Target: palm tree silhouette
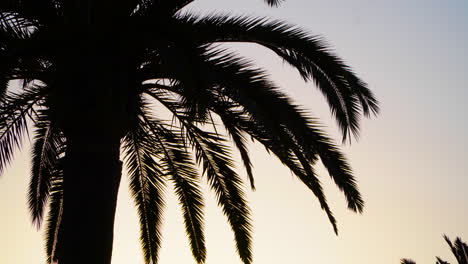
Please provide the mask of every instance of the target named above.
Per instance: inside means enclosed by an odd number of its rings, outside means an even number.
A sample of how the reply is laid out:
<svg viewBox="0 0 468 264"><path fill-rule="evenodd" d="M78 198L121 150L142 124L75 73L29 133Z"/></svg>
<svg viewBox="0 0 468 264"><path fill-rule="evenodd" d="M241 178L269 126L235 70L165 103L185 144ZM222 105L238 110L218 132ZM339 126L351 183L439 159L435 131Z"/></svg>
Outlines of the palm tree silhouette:
<svg viewBox="0 0 468 264"><path fill-rule="evenodd" d="M445 235L443 236L446 242L449 246L452 252L456 259L458 264L468 264L468 245L462 241L460 237L456 238L452 244L452 242L448 236ZM402 259L400 264L416 264L415 262L409 259ZM451 264L448 262L443 260L439 257L436 257L437 261L436 260L436 264Z"/></svg>
<svg viewBox="0 0 468 264"><path fill-rule="evenodd" d="M4 170L32 124L34 131L31 179L29 189L29 205L34 224L41 226L45 207L49 205L47 221L46 244L48 263L110 263L116 202L121 173L120 151L130 176L130 188L140 216L142 246L146 263L156 263L162 234L160 230L164 200L162 193L167 181L172 182L180 202L193 256L198 263L203 263L206 255L203 225L203 201L199 186L200 167L216 197L235 235L237 251L244 264L252 261L250 212L243 189L243 181L235 171L228 142L228 136L240 154L252 189L255 185L247 146L247 136L261 143L298 177L314 193L337 233L336 222L312 166L320 159L339 189L345 194L350 211L361 212L364 204L349 164L339 149L322 130L318 121L294 103L269 80L267 74L242 57L216 44L228 42L244 42L255 43L271 50L297 70L304 81L313 81L326 98L345 140L358 135L360 116L378 113L378 103L364 82L318 38L282 21L244 16L212 15L205 17L179 12L190 0L157 1L153 0L102 1L79 0L10 0L0 2L0 89L1 94L0 135L0 170ZM11 91L6 89L12 80L21 80L22 88ZM271 7L279 4L279 0L266 0ZM166 120L161 112L169 112L172 117Z"/></svg>

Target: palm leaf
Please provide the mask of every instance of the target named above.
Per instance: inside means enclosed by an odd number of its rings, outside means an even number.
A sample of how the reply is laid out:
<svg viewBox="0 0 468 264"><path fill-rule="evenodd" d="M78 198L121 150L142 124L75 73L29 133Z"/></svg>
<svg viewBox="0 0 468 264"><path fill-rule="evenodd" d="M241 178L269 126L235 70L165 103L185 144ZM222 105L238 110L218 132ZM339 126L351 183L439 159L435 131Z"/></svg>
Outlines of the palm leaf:
<svg viewBox="0 0 468 264"><path fill-rule="evenodd" d="M252 234L251 236L252 229L250 217L250 210L245 200L242 188L242 181L233 169L233 162L229 157L229 151L218 134L204 131L193 124L183 116L177 108L177 101L173 101L157 92L147 89L146 93L158 101L173 113L173 115L179 120L188 139L195 150L195 155L197 162L203 167L203 173L207 175L207 179L211 187L216 194L218 200L218 204L222 209L228 220L234 233L237 251L241 259L245 263L251 263L252 259L252 250L251 246Z"/></svg>
<svg viewBox="0 0 468 264"><path fill-rule="evenodd" d="M232 55L223 55L223 51L216 50L205 55L205 60L192 58L191 62L206 82L206 89L216 93L209 98L212 102L216 102L218 98L228 98L249 113L249 119L254 122L248 123L250 131L245 131L260 140L268 149L273 151L280 159L286 165L312 190L319 200L335 230L337 233L336 222L329 208L319 183L309 167L308 162L315 162L317 155L321 157L331 176L340 189L344 192L348 202L348 207L354 211L362 211L363 201L358 190L350 168L343 156L331 142L317 127L315 120L309 120L303 116L302 112L289 102L286 96L279 92L272 84L265 80L263 72L251 69L250 65L242 60ZM223 119L228 118L221 108L214 111ZM178 92L182 94L184 90L173 86L173 92ZM269 132L251 131L257 126ZM295 158L291 158L288 152L293 152ZM302 159L299 165L295 164L298 159Z"/></svg>
<svg viewBox="0 0 468 264"><path fill-rule="evenodd" d="M255 190L254 179L252 171L252 166L245 141L245 137L242 131L237 127L232 125L226 117L227 116L222 116L221 118L224 126L231 137L236 147L239 152L248 176L249 181L252 189ZM182 88L176 83L171 86L167 86L159 84L153 83L143 85L143 90L152 89L153 87L153 95L157 95L158 99L164 97L165 102L168 103L170 99L166 96L170 93L174 93L180 96L186 96L185 93L186 89ZM207 102L209 98L212 101L205 105L205 109L211 108L213 103L217 99L214 99L213 94L209 94L207 90L203 94L205 102ZM182 103L171 101L170 103L172 108L177 111L176 109L180 109L184 108L184 104Z"/></svg>
<svg viewBox="0 0 468 264"><path fill-rule="evenodd" d="M304 112L290 102L291 101L266 79L263 72L252 69L250 64L235 56L229 54L224 56L220 56L220 50L208 54L205 62L201 62L198 67L204 69L203 75L214 84L220 94L229 98L242 107L259 126L267 129L269 133L285 139L292 138L289 145L300 150L308 161L313 163L318 155L327 169L330 175L341 191L343 191L348 202L348 208L354 211L361 212L363 208L363 201L358 190L352 171L344 156L332 142L319 128L316 120L306 117ZM212 53L216 55L215 59L207 60L214 57Z"/></svg>
<svg viewBox="0 0 468 264"><path fill-rule="evenodd" d="M40 31L33 26L29 21L16 18L17 14L0 13L0 61L3 61L0 65L0 98L5 97L9 82L15 79L23 83L22 88L30 88L34 86L34 80L39 80L43 83L49 83L50 71L51 62L45 59L45 51L44 46L49 46L50 42L46 44L42 38L38 37Z"/></svg>
<svg viewBox="0 0 468 264"><path fill-rule="evenodd" d="M260 126L247 118L243 117L242 114L236 113L233 111L223 111L223 115L228 115L232 121L232 123L239 127L261 143L270 151L276 155L282 163L290 169L314 194L319 201L322 208L326 213L335 232L338 233L336 221L328 205L320 183L313 171L312 167L309 163L297 148L290 149L290 143L287 138L280 138L283 136L271 135L270 133L259 128Z"/></svg>
<svg viewBox="0 0 468 264"><path fill-rule="evenodd" d="M44 207L49 195L49 191L51 184L51 180L58 163L60 156L64 154L65 139L59 132L57 128L48 121L45 111L40 111L38 117L35 123L36 129L35 141L32 148L32 159L31 180L29 185L28 200L30 211L34 222L40 228L42 220Z"/></svg>
<svg viewBox="0 0 468 264"><path fill-rule="evenodd" d="M126 166L129 173L130 181L130 189L136 204L140 218L140 239L144 254L145 263L157 263L159 249L161 244L162 234L161 230L162 226L162 213L164 205L163 193L164 183L161 178L163 174L160 169L151 156L154 149L147 140L148 132L144 128L140 121L139 125L135 127L128 133L124 139L123 150L124 148Z"/></svg>
<svg viewBox="0 0 468 264"><path fill-rule="evenodd" d="M175 190L182 208L187 235L188 235L193 255L198 263L203 263L206 258L206 251L204 235L203 207L204 205L200 189L198 185L198 174L188 153L181 136L174 133L160 124L162 122L156 122L155 119L145 115L144 118L146 124L151 133L152 139L162 156L159 163L170 177L174 185Z"/></svg>
<svg viewBox="0 0 468 264"><path fill-rule="evenodd" d="M18 61L23 57L18 55L23 51L23 39L28 38L30 34L24 29L28 26L23 24L21 21L15 20L16 16L13 14L0 13L0 61L2 62L0 65L0 98L3 98L7 89L9 81L12 79L14 70L18 64Z"/></svg>
<svg viewBox="0 0 468 264"><path fill-rule="evenodd" d="M246 140L243 131L233 124L224 114L220 116L224 126L231 137L236 147L239 152L248 176L248 177L252 190L255 190L254 178L252 170L252 164L249 156L248 151L246 144Z"/></svg>
<svg viewBox="0 0 468 264"><path fill-rule="evenodd" d="M36 86L35 88L26 90L22 93L19 94L15 93L11 93L7 95L0 102L0 173L2 173L8 163L12 160L15 149L21 147L23 136L28 133L27 121L33 112L33 107L41 98L40 89Z"/></svg>
<svg viewBox="0 0 468 264"><path fill-rule="evenodd" d="M319 37L311 36L304 31L281 21L271 21L265 18L235 17L216 15L200 18L190 14L184 14L176 18L180 26L179 30L185 35L189 35L196 43L207 44L218 42L251 42L259 44L275 52L298 71L305 80L314 80L327 99L332 113L336 118L343 135L345 141L351 132L357 137L359 130L359 122L360 112L367 116L371 112L378 113L378 103L365 83L358 78L344 62L331 52Z"/></svg>
<svg viewBox="0 0 468 264"><path fill-rule="evenodd" d="M224 213L227 217L235 236L237 251L242 261L247 264L252 262L252 234L251 236L252 228L250 217L250 210L244 198L245 194L242 190L242 181L232 168L234 163L230 158L230 154L227 146L223 145L223 141L217 134L206 132L190 125L187 129L187 136L191 141L196 151L196 157L199 164L201 164L211 188L215 191L218 199L218 203L222 208Z"/></svg>

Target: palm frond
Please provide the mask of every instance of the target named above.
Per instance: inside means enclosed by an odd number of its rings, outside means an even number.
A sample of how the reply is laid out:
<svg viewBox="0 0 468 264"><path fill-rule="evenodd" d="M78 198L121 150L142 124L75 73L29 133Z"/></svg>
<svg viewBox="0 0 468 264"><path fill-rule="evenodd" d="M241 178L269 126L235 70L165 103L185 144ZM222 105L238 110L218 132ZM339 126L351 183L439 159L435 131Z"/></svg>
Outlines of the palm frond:
<svg viewBox="0 0 468 264"><path fill-rule="evenodd" d="M246 145L244 132L230 122L229 116L225 115L221 115L221 120L225 129L233 141L236 148L239 152L248 176L248 177L252 190L255 190L254 179L252 171L252 166ZM185 107L180 102L172 100L170 94L176 94L179 96L184 96L185 89L180 86L180 81L170 86L162 85L157 83L145 84L143 86L143 91L151 90L153 95L154 96L159 98L167 107L173 109L171 110L180 114L178 115L184 115L185 120L187 117L178 109L182 109ZM211 102L206 107L213 111L213 107L218 102L216 96L205 91L204 95L205 99ZM219 109L214 111L215 113L219 114ZM214 125L212 118L210 122Z"/></svg>
<svg viewBox="0 0 468 264"><path fill-rule="evenodd" d="M319 201L321 207L326 213L330 223L332 224L335 234L338 235L338 231L337 224L336 220L328 204L320 182L314 172L311 165L302 154L297 149L293 151L303 168L305 173L300 173L294 172L304 184L312 191Z"/></svg>
<svg viewBox="0 0 468 264"><path fill-rule="evenodd" d="M31 34L26 30L29 25L27 22L16 19L16 14L0 13L0 88L0 99L4 96L10 80L11 80L18 75L14 73L18 71L17 67L20 61L24 60L24 56L19 55L22 53L26 53L23 40L29 38Z"/></svg>
<svg viewBox="0 0 468 264"><path fill-rule="evenodd" d="M161 122L156 122L154 118L144 115L143 118L151 133L152 141L163 157L159 158L159 163L171 179L174 184L176 194L182 207L186 231L190 242L192 253L198 263L204 263L206 256L206 250L204 234L204 229L203 210L204 204L198 181L198 173L188 152L184 145L184 139L179 135L161 125Z"/></svg>
<svg viewBox="0 0 468 264"><path fill-rule="evenodd" d="M218 92L240 105L258 125L268 130L269 133L285 140L291 138L289 146L296 148L302 153L308 161L313 163L319 155L334 182L344 194L347 200L349 209L358 212L362 211L364 203L359 192L351 169L344 156L328 137L320 130L319 125L315 119L307 118L305 112L290 102L287 96L278 91L276 87L267 80L263 72L251 68L250 64L235 56L229 55L221 56L219 51L215 51L216 58L209 53L205 62L197 65L205 70L204 75L218 88Z"/></svg>
<svg viewBox="0 0 468 264"><path fill-rule="evenodd" d="M196 156L198 163L202 165L203 170L206 175L211 187L215 192L218 199L218 203L222 208L234 233L238 253L242 261L247 264L252 262L252 228L250 216L250 210L244 197L245 195L242 189L242 181L233 169L233 162L230 158L229 149L223 144L223 140L216 134L203 131L195 127L191 126L186 129L187 135L195 148Z"/></svg>
<svg viewBox="0 0 468 264"><path fill-rule="evenodd" d="M225 114L220 116L224 126L231 137L236 147L239 152L248 176L249 182L252 190L255 190L254 178L252 170L252 165L246 144L246 139L242 130L231 122L231 121Z"/></svg>
<svg viewBox="0 0 468 264"><path fill-rule="evenodd" d="M197 162L203 167L203 173L207 175L207 179L211 187L217 196L218 204L222 209L228 220L234 233L237 251L241 259L245 263L251 263L252 259L252 249L251 245L252 241L252 229L250 217L250 210L245 200L242 188L242 181L233 169L233 162L229 156L230 153L228 147L223 143L224 141L218 134L204 131L193 124L183 116L177 108L177 101L172 101L158 93L147 89L146 93L158 101L172 112L172 113L180 122L186 137L195 150L195 155Z"/></svg>
<svg viewBox="0 0 468 264"><path fill-rule="evenodd" d="M61 249L63 242L63 169L62 165L63 161L63 158L59 160L57 167L56 166L50 181L51 183L50 190L49 207L45 233L47 261L48 264L56 263L59 258L60 254L63 254Z"/></svg>
<svg viewBox="0 0 468 264"><path fill-rule="evenodd" d="M468 245L461 240L461 238L457 237L453 243L451 241L449 237L445 235L444 236L445 240L449 246L458 263L461 264L468 264Z"/></svg>
<svg viewBox="0 0 468 264"><path fill-rule="evenodd" d="M47 118L45 110L38 111L38 117L35 121L36 130L35 131L35 140L32 149L32 161L31 178L29 186L28 197L29 208L32 216L33 222L39 227L41 226L44 208L48 198L51 184L51 180L60 158L64 154L65 138L61 135L59 131Z"/></svg>
<svg viewBox="0 0 468 264"><path fill-rule="evenodd" d="M304 182L316 195L322 207L327 214L336 232L336 221L329 208L320 185L308 163L314 164L319 156L339 189L343 191L348 202L348 208L357 212L361 212L363 208L363 201L357 189L357 185L351 170L344 157L335 145L324 135L315 119L307 118L304 112L292 104L289 99L267 80L263 72L254 69L244 60L221 50L213 50L197 58L191 58L192 65L196 67L201 79L205 80L205 89L214 93L208 98L211 103L210 107L216 107L216 102L223 103L219 100L229 100L248 113L248 121L243 121L243 127L238 123L236 126L256 138L270 150ZM218 108L213 110L223 119L230 118L234 115L226 116L226 109ZM183 87L172 86L174 92L184 93ZM173 73L176 77L178 73ZM207 92L205 96L210 96Z"/></svg>
<svg viewBox="0 0 468 264"><path fill-rule="evenodd" d="M291 148L291 145L287 138L284 138L283 135L272 135L267 131L261 129L259 125L254 122L250 119L245 117L240 113L227 110L218 112L231 117L232 123L239 127L265 146L268 151L270 151L278 157L280 161L292 171L314 194L319 201L321 208L325 211L336 234L338 233L336 220L331 211L326 200L326 198L320 183L313 170L311 165L297 148Z"/></svg>
<svg viewBox="0 0 468 264"><path fill-rule="evenodd" d="M357 77L347 65L333 53L319 37L311 36L305 31L281 21L271 21L265 18L255 18L242 16L234 17L216 15L200 18L190 14L177 16L180 32L191 37L199 45L220 42L251 42L256 43L272 50L292 66L298 70L304 80L314 80L317 86L325 96L329 104L332 113L336 119L343 135L343 140L347 139L352 132L357 137L359 133L359 120L361 113L367 116L372 112L377 113L379 109L377 101L365 83Z"/></svg>
<svg viewBox="0 0 468 264"><path fill-rule="evenodd" d="M130 189L137 207L140 220L140 242L141 240L144 255L145 263L157 263L159 249L161 245L162 235L162 212L165 204L163 197L164 182L162 180L163 173L155 162L151 155L154 151L154 147L147 141L148 133L140 121L139 125L135 127L125 136L123 146L125 157L125 162L130 178Z"/></svg>
<svg viewBox="0 0 468 264"><path fill-rule="evenodd" d="M188 118L195 119L199 122L205 122L209 120L208 115L208 106L209 104L207 92L204 88L204 80L201 78L197 68L197 61L192 60L199 55L199 50L191 45L183 43L164 42L162 39L160 45L166 46L170 47L160 47L163 51L159 58L161 65L164 65L164 72L169 72L175 75L177 81L184 84L183 88L184 92L179 94L181 98L180 103L185 111Z"/></svg>
<svg viewBox="0 0 468 264"><path fill-rule="evenodd" d="M453 244L448 236L444 235L444 239L448 245L449 245L450 249L455 257L456 257L457 261L459 261L458 252L456 245Z"/></svg>
<svg viewBox="0 0 468 264"><path fill-rule="evenodd" d="M7 164L12 160L15 149L21 147L22 140L25 134L28 134L27 120L30 118L33 111L33 106L41 99L40 88L36 87L35 88L26 90L22 93L19 94L15 93L11 93L4 97L0 102L0 174L4 170Z"/></svg>

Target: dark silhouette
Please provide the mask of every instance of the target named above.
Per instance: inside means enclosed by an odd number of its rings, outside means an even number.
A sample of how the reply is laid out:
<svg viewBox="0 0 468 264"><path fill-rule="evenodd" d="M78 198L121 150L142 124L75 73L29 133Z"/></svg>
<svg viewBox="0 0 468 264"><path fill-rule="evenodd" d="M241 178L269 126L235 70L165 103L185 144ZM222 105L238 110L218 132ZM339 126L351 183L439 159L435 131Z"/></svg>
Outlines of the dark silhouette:
<svg viewBox="0 0 468 264"><path fill-rule="evenodd" d="M448 236L444 235L444 238L451 250L456 259L458 264L468 264L468 245L462 241L460 237L457 237L453 243L451 241ZM409 259L402 259L400 264L416 264L415 262ZM436 264L451 264L448 262L443 260L439 257L436 257L437 261L436 260Z"/></svg>
<svg viewBox="0 0 468 264"><path fill-rule="evenodd" d="M206 255L203 226L203 202L196 165L200 166L234 232L238 254L244 263L252 262L250 210L245 200L241 179L234 169L230 150L226 141L228 135L241 155L252 189L255 185L247 147L247 136L263 144L268 151L276 155L316 196L337 233L337 225L312 166L320 159L340 190L344 192L350 211L361 212L364 205L349 164L339 149L321 129L321 125L300 107L296 105L271 82L263 70L257 69L245 59L215 44L226 42L246 42L255 43L271 50L297 70L304 80L313 81L326 98L345 140L358 135L360 117L378 113L378 104L370 90L320 39L282 21L243 16L212 15L205 17L177 12L192 1L188 0L120 0L8 0L0 2L0 94L0 169L4 170L28 129L28 120L32 120L34 135L29 204L34 223L41 226L45 204L50 205L47 220L47 261L63 264L86 263L109 264L111 259L115 208L121 173L120 151L122 150L141 224L141 239L146 263L156 263L162 234L160 228L164 203L162 192L166 181L172 181L181 205L192 252L198 263L203 263ZM6 91L11 80L22 80L23 86L18 92ZM158 113L163 108L172 114L172 120L165 120ZM268 5L276 5L281 1L267 0Z"/></svg>

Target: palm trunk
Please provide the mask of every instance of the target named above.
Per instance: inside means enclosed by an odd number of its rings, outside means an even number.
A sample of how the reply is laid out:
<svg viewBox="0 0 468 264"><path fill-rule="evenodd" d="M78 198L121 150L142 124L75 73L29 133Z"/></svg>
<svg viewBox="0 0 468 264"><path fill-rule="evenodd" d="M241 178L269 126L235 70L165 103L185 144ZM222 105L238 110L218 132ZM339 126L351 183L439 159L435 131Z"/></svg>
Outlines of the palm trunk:
<svg viewBox="0 0 468 264"><path fill-rule="evenodd" d="M117 82L122 80L115 76L116 82L111 81L114 74L110 65L93 63L96 58L87 55L88 61L82 60L80 81L76 81L72 91L65 101L67 105L63 122L63 127L67 142L64 169L63 238L59 255L59 264L111 264L114 220L118 191L121 175L121 163L119 158L120 140L124 128L118 102L123 95L117 92L122 84Z"/></svg>
<svg viewBox="0 0 468 264"><path fill-rule="evenodd" d="M114 220L118 190L121 176L121 163L119 159L119 139L92 134L84 135L75 134L67 136L67 145L66 160L64 170L65 175L64 186L64 212L63 221L64 227L63 232L62 251L59 256L59 264L81 264L86 263L111 264Z"/></svg>
<svg viewBox="0 0 468 264"><path fill-rule="evenodd" d="M119 159L120 140L134 117L137 92L135 88L136 81L133 49L120 24L114 23L114 15L105 5L109 0L99 2L88 0L83 1L73 0L67 2L67 30L64 30L63 43L63 50L58 51L57 75L58 79L56 85L51 86L49 102L55 116L50 117L61 127L67 140L66 160L64 169L63 232L57 255L59 264L110 264L112 254L113 230L117 196L121 175L121 163Z"/></svg>
<svg viewBox="0 0 468 264"><path fill-rule="evenodd" d="M119 185L121 177L121 162L119 158L120 142L124 129L125 117L115 106L122 94L108 94L109 86L118 91L118 85L114 82L108 83L92 74L90 78L82 78L88 81L86 88L88 92L87 97L78 93L69 98L68 104L74 109L66 113L62 125L67 142L64 167L63 233L63 237L58 254L60 264L111 264L114 219ZM108 75L97 70L97 74Z"/></svg>
<svg viewBox="0 0 468 264"><path fill-rule="evenodd" d="M78 47L70 43L70 49L65 51L59 70L60 78L56 90L52 92L52 106L56 115L53 117L62 129L67 140L67 146L64 169L63 238L60 242L58 256L59 264L111 264L114 218L119 184L121 176L121 163L119 159L120 140L124 134L134 112L136 91L132 65L125 48L105 44L88 40L88 45Z"/></svg>

